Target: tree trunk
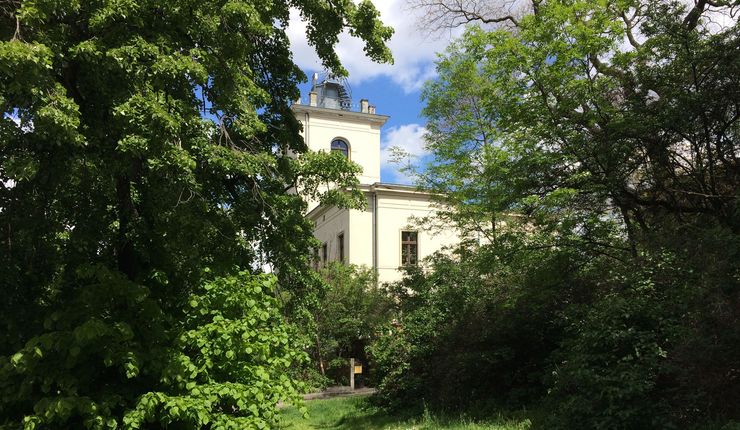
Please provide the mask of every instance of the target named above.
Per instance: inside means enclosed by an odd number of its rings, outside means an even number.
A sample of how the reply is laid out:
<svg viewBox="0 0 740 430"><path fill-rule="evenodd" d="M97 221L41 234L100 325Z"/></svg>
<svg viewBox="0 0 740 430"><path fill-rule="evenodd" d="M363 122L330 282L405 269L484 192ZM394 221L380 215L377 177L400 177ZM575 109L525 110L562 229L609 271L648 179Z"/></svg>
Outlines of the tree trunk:
<svg viewBox="0 0 740 430"><path fill-rule="evenodd" d="M120 174L116 176L116 189L117 207L119 227L118 231L117 260L118 270L127 276L128 279L133 281L137 278L139 271L138 259L132 236L133 232L133 225L139 215L131 195L131 180L129 176L124 174ZM132 159L131 169L131 173L134 178L140 177L140 162Z"/></svg>

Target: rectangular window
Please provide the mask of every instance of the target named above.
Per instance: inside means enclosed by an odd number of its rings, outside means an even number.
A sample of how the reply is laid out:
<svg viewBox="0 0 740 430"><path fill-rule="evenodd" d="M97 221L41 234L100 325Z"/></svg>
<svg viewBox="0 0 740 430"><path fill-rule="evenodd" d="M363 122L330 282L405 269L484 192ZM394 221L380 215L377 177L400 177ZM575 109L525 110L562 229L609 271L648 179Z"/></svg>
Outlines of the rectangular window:
<svg viewBox="0 0 740 430"><path fill-rule="evenodd" d="M344 233L340 233L337 237L338 243L338 261L343 262L345 262L345 256L344 237Z"/></svg>
<svg viewBox="0 0 740 430"><path fill-rule="evenodd" d="M404 267L418 264L418 231L401 231L401 263Z"/></svg>
<svg viewBox="0 0 740 430"><path fill-rule="evenodd" d="M319 255L319 250L318 248L314 248L313 251L313 259L312 263L315 271L319 269L320 262Z"/></svg>
<svg viewBox="0 0 740 430"><path fill-rule="evenodd" d="M325 265L326 265L328 258L328 248L327 243L324 243L322 246L322 264Z"/></svg>

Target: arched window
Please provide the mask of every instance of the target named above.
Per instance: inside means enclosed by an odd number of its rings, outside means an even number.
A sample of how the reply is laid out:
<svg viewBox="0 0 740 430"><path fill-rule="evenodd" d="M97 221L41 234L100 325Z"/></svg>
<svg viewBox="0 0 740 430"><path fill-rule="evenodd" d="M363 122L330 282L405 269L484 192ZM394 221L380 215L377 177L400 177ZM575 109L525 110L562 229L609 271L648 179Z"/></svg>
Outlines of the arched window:
<svg viewBox="0 0 740 430"><path fill-rule="evenodd" d="M349 158L349 147L348 143L341 139L334 139L331 143L331 150L332 152L336 151L342 153L345 157Z"/></svg>

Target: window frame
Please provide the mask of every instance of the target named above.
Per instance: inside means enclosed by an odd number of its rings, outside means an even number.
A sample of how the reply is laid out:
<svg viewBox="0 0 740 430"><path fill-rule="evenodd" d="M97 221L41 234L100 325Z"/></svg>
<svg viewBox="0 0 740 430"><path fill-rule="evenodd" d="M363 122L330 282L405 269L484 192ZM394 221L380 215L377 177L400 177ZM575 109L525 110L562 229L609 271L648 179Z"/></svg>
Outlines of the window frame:
<svg viewBox="0 0 740 430"><path fill-rule="evenodd" d="M345 235L344 231L341 232L337 234L338 248L337 246L338 261L342 263L345 263L345 259L346 255L345 250L345 245L344 241L345 239Z"/></svg>
<svg viewBox="0 0 740 430"><path fill-rule="evenodd" d="M322 253L321 251L322 257L322 267L327 265L326 264L328 263L328 243L326 242L325 241L322 245Z"/></svg>
<svg viewBox="0 0 740 430"><path fill-rule="evenodd" d="M419 262L419 230L400 230L400 262L401 267L407 267L418 266ZM408 262L409 258L404 259L404 251L407 251L407 256L411 254L411 246L415 247L415 258L413 262ZM404 233L414 233L414 240L404 241Z"/></svg>
<svg viewBox="0 0 740 430"><path fill-rule="evenodd" d="M330 141L330 153L339 152L343 154L348 160L352 158L350 157L351 153L351 147L347 139L340 137L336 137ZM346 148L346 152L343 150L334 148L334 142L341 142Z"/></svg>

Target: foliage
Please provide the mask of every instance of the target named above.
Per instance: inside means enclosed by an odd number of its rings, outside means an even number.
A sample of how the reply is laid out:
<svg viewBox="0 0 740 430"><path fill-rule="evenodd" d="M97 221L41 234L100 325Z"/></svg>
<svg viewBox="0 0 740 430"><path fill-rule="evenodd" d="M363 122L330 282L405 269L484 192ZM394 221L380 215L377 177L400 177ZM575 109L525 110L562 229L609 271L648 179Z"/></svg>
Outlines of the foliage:
<svg viewBox="0 0 740 430"><path fill-rule="evenodd" d="M290 342L275 298L270 297L276 280L268 276L253 276L245 272L228 278L220 278L207 282L202 293L192 295L183 321L175 327L175 342L171 345L155 343L163 338L162 312L147 290L102 267L89 270L89 283L81 287L80 297L50 316L45 334L33 338L0 369L3 412L8 417L32 410L23 418L24 428L148 428L148 423L157 422L166 426L179 425L188 428L266 428L275 420L274 407L279 400L295 400L295 386L285 375L287 368L300 359L301 355ZM138 397L133 405L122 395L145 380L154 389ZM101 294L110 297L104 304L96 300ZM92 313L84 311L95 305L97 309Z"/></svg>
<svg viewBox="0 0 740 430"><path fill-rule="evenodd" d="M371 269L340 263L331 263L318 271L326 285L318 295L316 304L313 309L313 317L316 333L310 353L317 368L335 383L347 385L349 359L354 358L364 364L363 377L365 383L373 383L368 378L374 364L372 357L366 355L365 348L376 338L381 327L391 320L393 304L385 289L378 285L376 275Z"/></svg>
<svg viewBox="0 0 740 430"><path fill-rule="evenodd" d="M667 356L677 338L678 315L671 298L664 295L665 290L656 286L651 279L637 280L631 285L620 285L620 291L606 292L587 306L572 306L565 316L570 322L559 351L554 353L557 363L552 372L549 400L554 411L549 427L568 428L577 425L586 428L670 428L674 422L668 403L669 380L676 375L668 364Z"/></svg>
<svg viewBox="0 0 740 430"><path fill-rule="evenodd" d="M162 427L199 428L199 422L243 427L266 425L277 398L291 395L290 384L276 375L297 357L288 345L272 298L287 290L293 293L289 308L297 308L315 283L306 273L313 228L301 215L306 203L291 191L297 184L320 200L343 206L355 206L360 192L326 194L305 185L328 181L352 189L356 167L329 155L292 159L306 149L288 104L298 97L297 83L306 78L292 61L286 31L292 8L307 21L308 38L329 71L345 74L333 48L344 29L365 40L365 52L374 60L391 61L385 42L393 31L381 24L371 2L287 2L226 0L138 1L6 1L0 9L0 245L0 282L3 292L0 344L1 388L0 425L10 428L106 428ZM266 264L275 267L279 283L245 275ZM232 293L245 303L225 298Z"/></svg>
<svg viewBox="0 0 740 430"><path fill-rule="evenodd" d="M478 256L470 253L464 257L440 255L433 259L430 273L418 272L407 278L395 289L401 308L399 325L372 345L371 350L377 360L382 380L380 387L381 400L389 406L426 404L435 408L455 410L469 407L473 398L512 408L522 407L544 395L544 388L540 382L549 371L548 358L561 338L565 325L560 314L567 305L584 294L587 287L572 269L580 263L576 256L565 253L549 254L541 252L538 257L512 264L497 263L492 255Z"/></svg>
<svg viewBox="0 0 740 430"><path fill-rule="evenodd" d="M549 2L522 20L517 32L470 30L439 63L440 78L430 83L425 92L429 121L428 147L436 157L426 169L421 185L447 194L446 202L456 209L448 214L453 220L459 215L461 227L488 235L495 231L496 218L508 213L523 213L543 228L557 229L559 235L600 216L622 228L633 248L640 237L662 227L666 217L682 214L704 217L729 228L736 229L733 161L725 155L733 152L738 124L735 116L737 58L733 55L738 39L735 24L716 32L682 23L682 5L668 2L566 2ZM637 31L623 23L621 15L635 15L647 40L636 46L622 43L628 31ZM590 229L581 228L579 245L588 245Z"/></svg>
<svg viewBox="0 0 740 430"><path fill-rule="evenodd" d="M177 351L169 357L163 370L162 381L180 395L170 396L164 393L148 393L139 399L134 410L125 416L124 423L133 428L141 427L145 422L158 421L166 424L174 417L173 408L177 406L187 419L179 418L195 428L209 424L229 428L268 428L275 422L275 407L280 400L296 401L296 391L292 381L286 376L286 371L301 359L301 353L296 350L282 320L277 300L270 295L275 285L275 279L265 274L256 278L243 271L238 276L218 279L205 285L204 294L191 296L184 327L175 344ZM213 415L210 420L201 418L201 413ZM227 411L238 411L233 418Z"/></svg>
<svg viewBox="0 0 740 430"><path fill-rule="evenodd" d="M436 407L464 404L479 396L509 403L544 406L547 413L534 423L544 428L686 428L708 419L737 420L740 396L737 367L740 285L738 210L738 162L740 41L735 2L609 1L532 1L530 13L486 21L478 14L469 19L511 24L506 28L471 27L438 61L438 77L426 86L427 148L434 157L419 171L420 185L439 197L440 219L429 219L429 224L452 223L470 239L453 258L436 259L432 273L409 276L399 291L403 328L374 346L383 370L382 394L393 403L423 397ZM480 12L490 18L493 8Z"/></svg>

